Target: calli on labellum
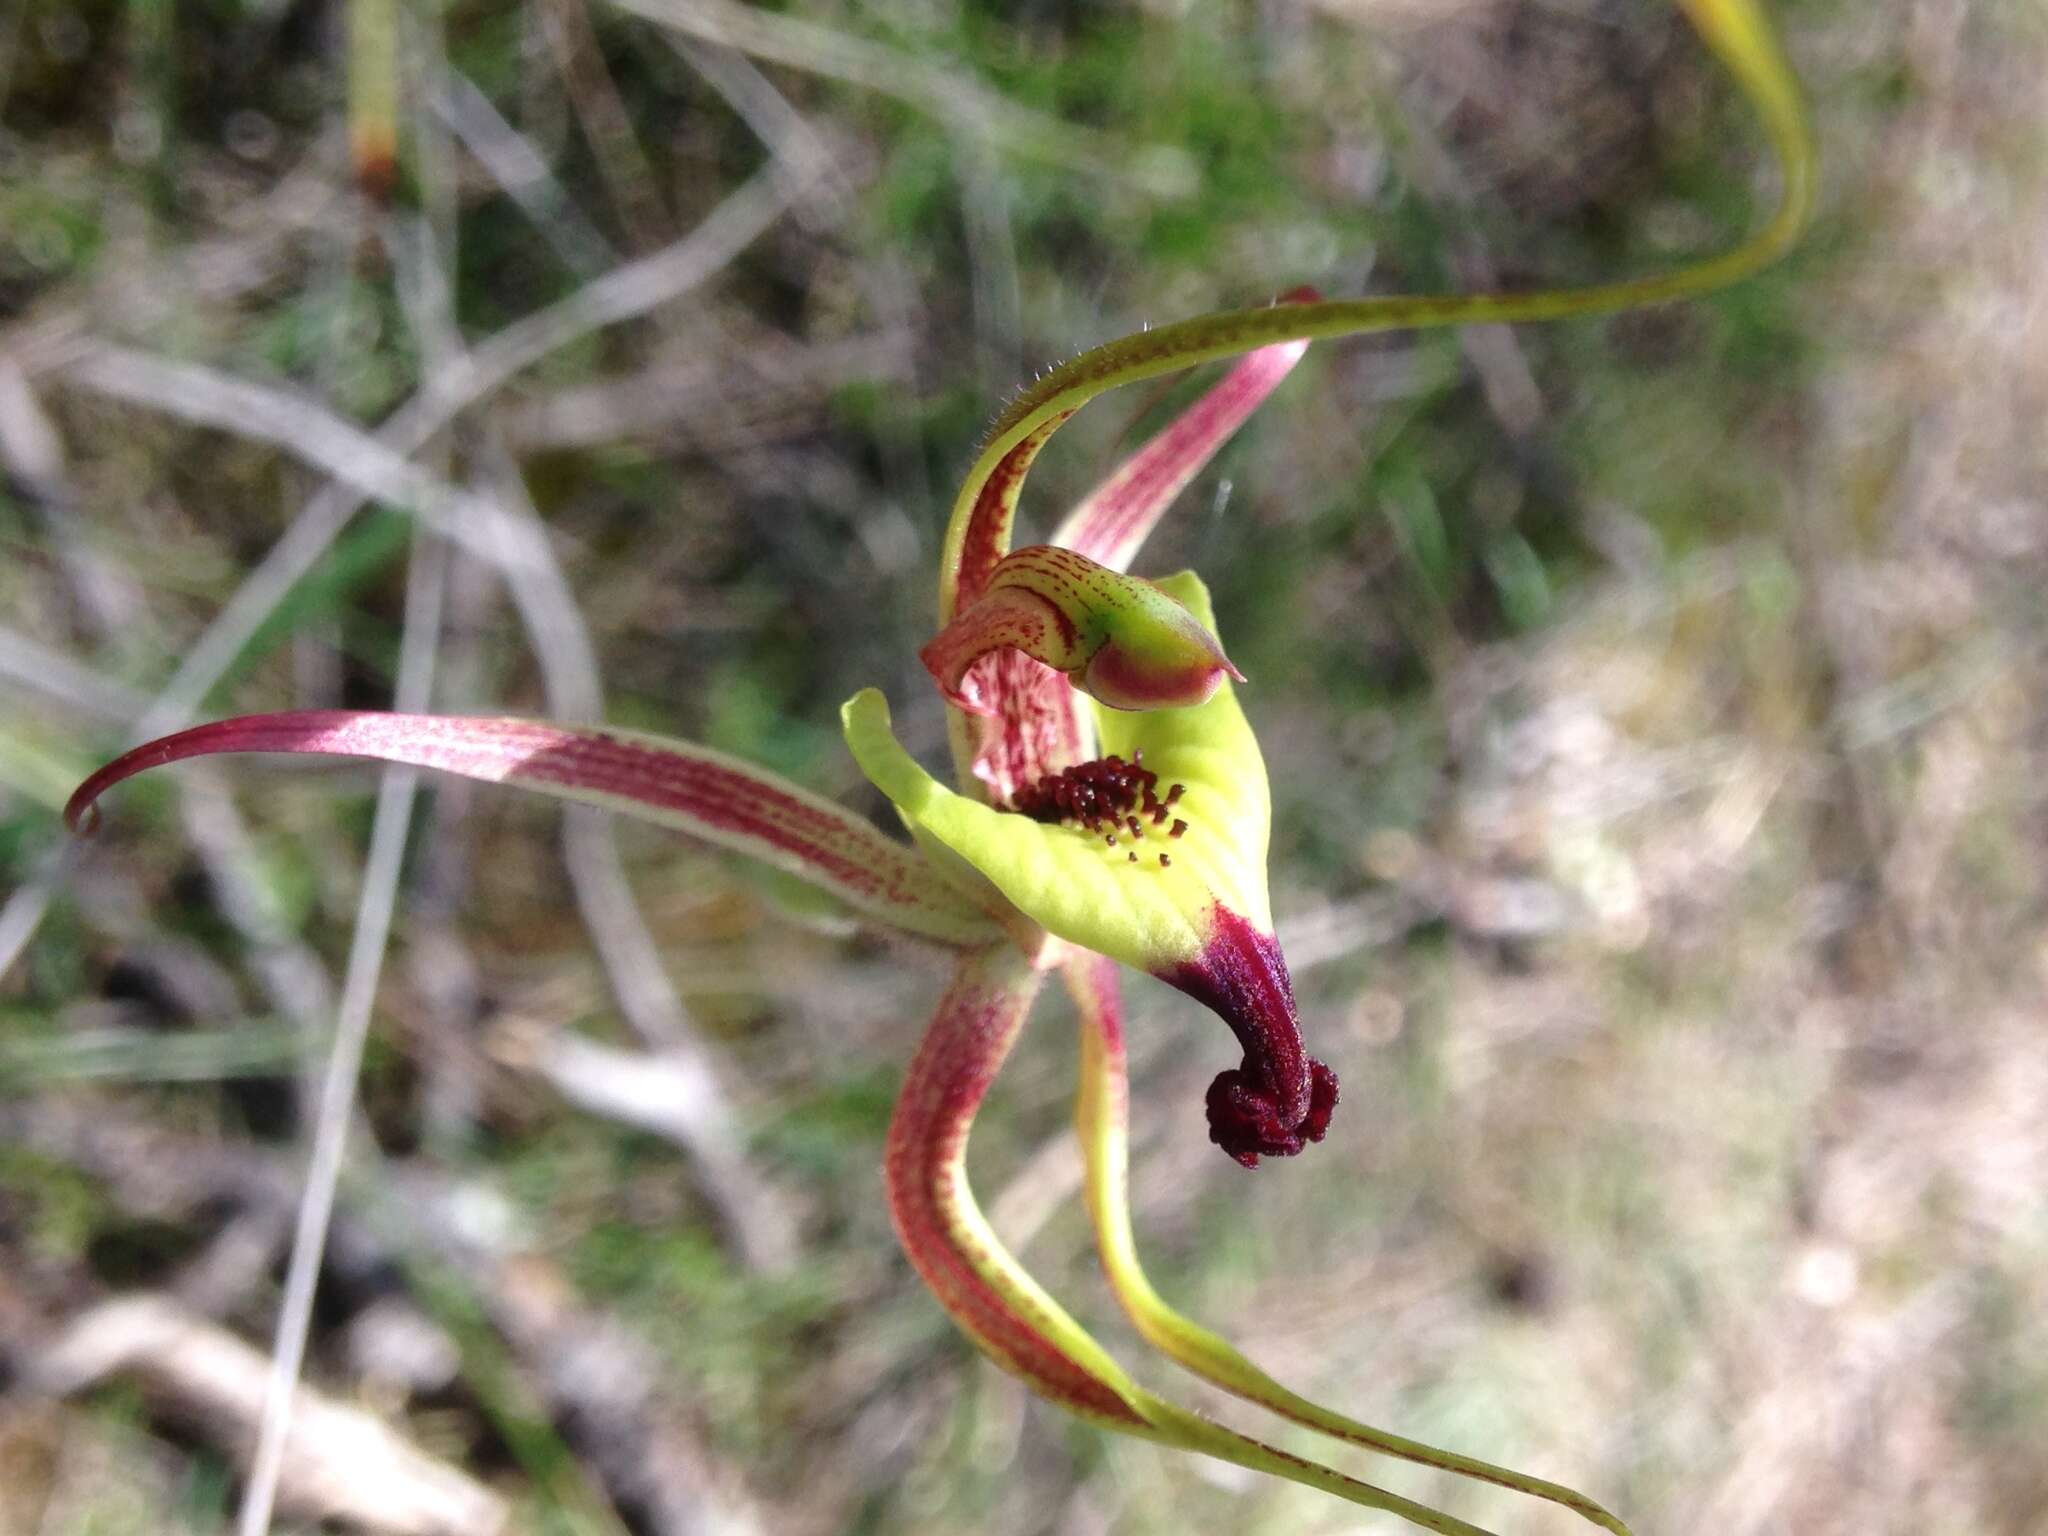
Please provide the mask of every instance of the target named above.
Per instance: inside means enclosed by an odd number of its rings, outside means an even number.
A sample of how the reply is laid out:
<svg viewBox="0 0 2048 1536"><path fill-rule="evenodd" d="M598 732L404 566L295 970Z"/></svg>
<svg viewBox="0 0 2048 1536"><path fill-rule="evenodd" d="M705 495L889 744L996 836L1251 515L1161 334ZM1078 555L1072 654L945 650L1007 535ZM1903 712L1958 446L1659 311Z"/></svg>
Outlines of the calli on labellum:
<svg viewBox="0 0 2048 1536"><path fill-rule="evenodd" d="M807 880L859 916L955 951L953 978L909 1067L888 1136L883 1169L891 1216L911 1262L969 1338L1042 1395L1096 1424L1293 1480L1450 1536L1485 1536L1474 1525L1235 1432L1141 1389L1005 1249L980 1214L965 1178L965 1145L975 1114L1047 975L1058 971L1082 1021L1079 1110L1088 1203L1110 1285L1144 1340L1196 1374L1291 1421L1341 1441L1551 1501L1614 1533L1627 1527L1574 1490L1372 1428L1298 1396L1164 1302L1140 1268L1129 1219L1120 965L1151 973L1214 1010L1235 1037L1242 1059L1216 1076L1205 1102L1211 1140L1247 1168L1324 1139L1338 1100L1336 1075L1308 1052L1267 894L1268 779L1201 581L1189 572L1148 581L1126 573L1151 528L1192 476L1294 367L1311 341L1397 328L1550 319L1683 299L1746 277L1788 250L1810 214L1813 159L1797 87L1756 0L1678 0L1759 111L1782 172L1780 208L1766 226L1728 253L1670 272L1589 289L1518 294L1325 301L1302 291L1275 305L1164 325L1096 348L1045 375L999 416L956 501L939 569L939 630L921 656L946 699L956 787L940 784L894 738L884 696L864 689L841 712L848 748L910 832L906 846L850 812L762 769L686 743L616 730L514 720L324 710L263 715L200 726L136 748L91 776L74 794L66 816L83 830L101 793L136 772L186 758L230 752L313 753L410 764L602 806L661 823ZM1073 510L1047 544L1009 549L1019 494L1032 462L1056 427L1104 389L1224 358L1237 360L1224 378Z"/></svg>

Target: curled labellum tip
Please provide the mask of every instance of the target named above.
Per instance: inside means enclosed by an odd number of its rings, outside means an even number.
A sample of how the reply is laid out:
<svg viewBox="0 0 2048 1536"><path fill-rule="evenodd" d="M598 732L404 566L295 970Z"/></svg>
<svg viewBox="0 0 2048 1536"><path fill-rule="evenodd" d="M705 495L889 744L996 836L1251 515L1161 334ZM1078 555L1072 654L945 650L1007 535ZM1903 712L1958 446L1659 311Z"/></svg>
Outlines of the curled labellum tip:
<svg viewBox="0 0 2048 1536"><path fill-rule="evenodd" d="M1246 1168L1257 1168L1261 1156L1293 1156L1324 1137L1338 1099L1338 1082L1330 1067L1306 1054L1289 973L1275 937L1220 906L1214 908L1197 958L1161 970L1162 979L1210 1006L1232 1030L1245 1054L1241 1067L1219 1073L1208 1090L1206 1106L1211 1141Z"/></svg>
<svg viewBox="0 0 2048 1536"><path fill-rule="evenodd" d="M1071 550L1040 544L1014 551L997 564L983 592L919 652L922 660L950 701L971 712L988 713L992 705L974 692L968 672L981 657L1006 648L1019 651L1064 674L1076 688L1114 710L1144 710L1187 707L1207 702L1226 678L1243 680L1212 633L1180 602L1152 582L1121 573Z"/></svg>

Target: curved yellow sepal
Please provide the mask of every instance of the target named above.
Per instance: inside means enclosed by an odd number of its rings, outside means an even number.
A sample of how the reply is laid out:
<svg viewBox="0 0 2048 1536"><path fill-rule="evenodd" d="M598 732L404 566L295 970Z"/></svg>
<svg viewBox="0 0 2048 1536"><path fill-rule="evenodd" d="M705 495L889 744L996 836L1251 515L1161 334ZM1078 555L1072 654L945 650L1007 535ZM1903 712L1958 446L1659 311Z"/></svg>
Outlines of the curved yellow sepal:
<svg viewBox="0 0 2048 1536"><path fill-rule="evenodd" d="M1778 208L1768 223L1728 251L1663 272L1581 288L1509 293L1422 295L1389 294L1220 312L1159 326L1094 347L1040 376L997 417L957 497L942 552L938 595L941 621L952 619L964 569L987 569L1008 551L1013 516L1031 463L1052 433L1089 401L1109 389L1281 344L1450 325L1535 322L1616 312L1700 296L1749 276L1784 255L1796 242L1813 213L1817 159L1798 85L1759 0L1676 0L1708 47L1716 54L1752 103L1771 142L1782 175Z"/></svg>
<svg viewBox="0 0 2048 1536"><path fill-rule="evenodd" d="M1191 960L1200 952L1218 903L1263 931L1270 929L1265 870L1270 804L1263 759L1227 681L1206 703L1188 708L1135 712L1104 710L1097 716L1105 751L1131 758L1141 750L1164 795L1175 783L1183 787L1164 822L1141 816L1138 836L1125 823L1112 833L1044 822L969 799L941 785L910 757L893 735L888 707L879 690L863 690L842 708L848 747L868 778L891 800L914 833L936 840L983 874L1025 916L1060 938L1152 972ZM1207 625L1214 623L1207 593L1198 579L1184 572L1158 583Z"/></svg>
<svg viewBox="0 0 2048 1536"><path fill-rule="evenodd" d="M907 1253L946 1311L988 1356L1071 1413L1111 1430L1291 1480L1366 1507L1391 1512L1441 1536L1490 1536L1474 1525L1274 1447L1189 1412L1141 1388L1008 1251L980 1213L966 1176L966 1148L975 1112L1024 1021L1042 974L1029 959L999 945L964 957L909 1070L890 1130L884 1168L892 1214Z"/></svg>
<svg viewBox="0 0 2048 1536"><path fill-rule="evenodd" d="M1128 1087L1118 981L1114 970L1091 958L1074 957L1061 970L1081 1023L1081 1068L1076 1103L1076 1124L1085 1158L1085 1193L1105 1274L1116 1297L1144 1340L1169 1358L1203 1378L1290 1421L1360 1447L1558 1504L1615 1536L1631 1536L1627 1525L1597 1502L1575 1489L1382 1430L1331 1410L1284 1387L1223 1338L1175 1310L1155 1289L1138 1255L1128 1202Z"/></svg>

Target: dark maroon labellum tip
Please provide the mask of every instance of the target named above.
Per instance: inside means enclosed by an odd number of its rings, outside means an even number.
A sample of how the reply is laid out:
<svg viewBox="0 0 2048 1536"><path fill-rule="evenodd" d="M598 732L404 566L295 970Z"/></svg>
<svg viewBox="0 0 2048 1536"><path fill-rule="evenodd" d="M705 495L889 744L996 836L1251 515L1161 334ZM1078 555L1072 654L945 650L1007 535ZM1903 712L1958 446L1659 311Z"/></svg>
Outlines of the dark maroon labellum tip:
<svg viewBox="0 0 2048 1536"><path fill-rule="evenodd" d="M1322 1141L1340 1094L1335 1074L1322 1062L1310 1057L1311 1093L1308 1115L1290 1126L1269 1094L1250 1082L1242 1070L1224 1071L1213 1080L1206 1099L1211 1141L1246 1168L1257 1168L1260 1156L1290 1156L1298 1154L1308 1143Z"/></svg>
<svg viewBox="0 0 2048 1536"><path fill-rule="evenodd" d="M1211 1140L1245 1167L1256 1167L1260 1156L1291 1156L1324 1136L1338 1098L1337 1078L1326 1065L1306 1055L1290 978L1276 940L1220 906L1211 910L1211 936L1199 959L1163 973L1161 978L1211 1007L1232 1029L1245 1053L1241 1067L1218 1074L1206 1097Z"/></svg>

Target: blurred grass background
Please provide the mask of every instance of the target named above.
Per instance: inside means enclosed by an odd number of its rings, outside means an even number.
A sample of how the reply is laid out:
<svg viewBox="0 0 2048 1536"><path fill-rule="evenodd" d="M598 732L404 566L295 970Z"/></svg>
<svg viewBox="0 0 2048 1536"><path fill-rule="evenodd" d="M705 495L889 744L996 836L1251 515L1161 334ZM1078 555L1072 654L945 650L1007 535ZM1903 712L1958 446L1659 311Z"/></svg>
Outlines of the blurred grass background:
<svg viewBox="0 0 2048 1536"><path fill-rule="evenodd" d="M1617 0L1292 0L991 5L981 0L531 0L399 7L398 176L384 204L351 186L340 4L305 0L0 0L0 881L0 1415L0 1533L225 1531L278 1299L312 1096L359 901L376 778L352 768L182 768L123 789L91 846L67 845L56 808L140 723L277 707L389 704L404 651L432 662L434 706L470 713L590 709L594 662L607 718L715 744L878 812L836 739L837 702L875 681L933 762L943 723L916 663L947 500L987 418L1034 367L1117 333L1311 283L1338 294L1593 282L1729 242L1771 194L1745 113L1672 9ZM1330 1141L1249 1177L1206 1146L1198 1101L1228 1042L1190 1003L1133 981L1137 1225L1165 1290L1289 1382L1373 1422L1584 1487L1650 1534L2048 1532L2048 1050L2043 1050L2048 337L2048 11L1952 0L1791 0L1775 8L1816 105L1826 171L1822 223L1787 265L1714 301L1613 320L1322 346L1187 495L1141 567L1206 575L1276 782L1274 897L1314 1043L1346 1085ZM1118 1533L1393 1529L1328 1500L1076 1427L972 1355L895 1253L875 1172L892 1093L939 980L930 956L847 931L760 877L663 835L594 833L518 796L430 783L411 835L306 1375L335 1422L284 1474L285 1526L388 1531ZM975 1165L995 1221L1052 1289L1137 1360L1095 1271L1067 1128L1072 1021L1045 1005L984 1114ZM1201 379L1113 396L1076 420L1032 480L1040 532ZM1502 1531L1566 1531L1562 1513L1347 1457L1343 1464ZM451 485L545 528L538 563L475 523ZM1153 1383L1254 1423L1156 1368ZM351 518L343 473L383 498Z"/></svg>

